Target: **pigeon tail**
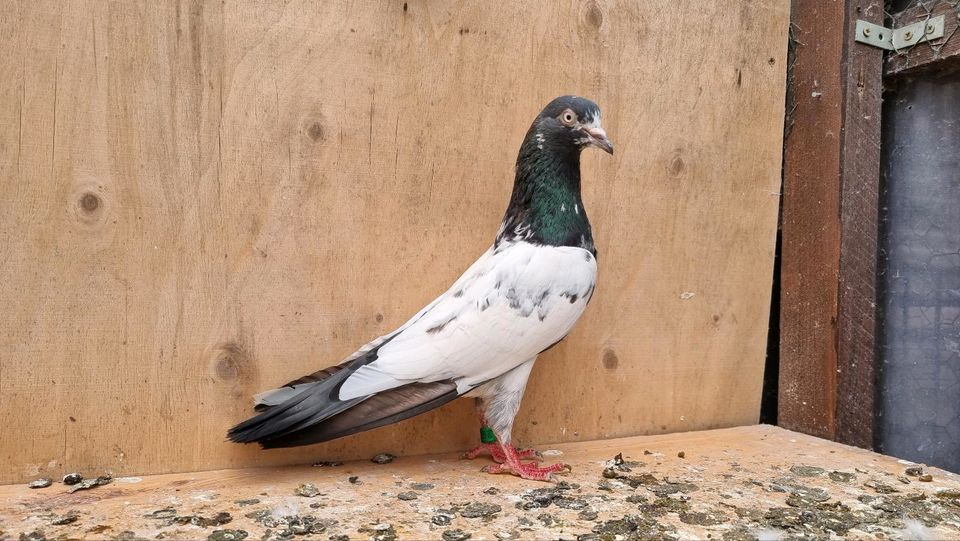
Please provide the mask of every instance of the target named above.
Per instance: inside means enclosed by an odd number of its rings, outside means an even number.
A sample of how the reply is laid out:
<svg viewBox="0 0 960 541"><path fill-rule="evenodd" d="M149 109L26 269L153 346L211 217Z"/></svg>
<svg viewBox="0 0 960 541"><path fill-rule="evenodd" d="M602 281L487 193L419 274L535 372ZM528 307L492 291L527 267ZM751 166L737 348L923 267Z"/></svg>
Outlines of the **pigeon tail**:
<svg viewBox="0 0 960 541"><path fill-rule="evenodd" d="M449 380L427 383L414 382L367 396L340 400L339 392L343 382L371 359L365 356L293 381L283 387L258 395L256 408L260 414L233 427L227 434L229 440L238 443L259 443L264 449L305 445L323 442L400 421L443 405L459 396L456 384Z"/></svg>
<svg viewBox="0 0 960 541"><path fill-rule="evenodd" d="M261 446L266 449L298 446L319 443L398 422L444 405L460 396L453 382L445 381L430 383L413 383L378 393L364 399L353 399L349 402L360 400L347 409L320 422L311 424L273 436L258 440Z"/></svg>

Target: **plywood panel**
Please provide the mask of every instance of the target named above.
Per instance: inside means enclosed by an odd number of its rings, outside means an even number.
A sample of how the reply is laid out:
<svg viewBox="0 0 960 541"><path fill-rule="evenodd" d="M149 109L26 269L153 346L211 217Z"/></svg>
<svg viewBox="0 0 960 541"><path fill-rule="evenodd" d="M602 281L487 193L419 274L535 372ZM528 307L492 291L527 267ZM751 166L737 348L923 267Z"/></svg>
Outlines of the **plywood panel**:
<svg viewBox="0 0 960 541"><path fill-rule="evenodd" d="M754 423L758 416L778 194L787 6L785 2L571 1L493 6L486 2L28 1L6 1L0 8L0 71L0 222L0 424L8 435L0 443L0 481L74 468L137 474L364 456L386 449L399 454L460 449L476 439L471 405L463 401L403 424L313 448L266 452L224 443L224 430L248 414L249 395L340 359L359 344L398 325L452 282L491 243L509 194L516 150L532 117L555 95L575 92L597 100L618 152L613 158L590 152L584 159L584 193L600 255L600 284L586 315L569 339L539 361L514 435L526 443L555 442Z"/></svg>

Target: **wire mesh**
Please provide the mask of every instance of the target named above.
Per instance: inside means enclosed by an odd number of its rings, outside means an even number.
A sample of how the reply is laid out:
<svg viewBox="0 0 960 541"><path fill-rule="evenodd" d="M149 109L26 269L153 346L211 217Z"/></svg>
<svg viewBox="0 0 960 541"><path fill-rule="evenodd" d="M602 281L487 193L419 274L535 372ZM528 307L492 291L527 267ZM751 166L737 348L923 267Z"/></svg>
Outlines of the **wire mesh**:
<svg viewBox="0 0 960 541"><path fill-rule="evenodd" d="M960 20L960 0L909 0L911 1L894 2L886 7L885 14L890 28L900 28L921 22L926 24L935 17L942 15ZM960 25L947 25L948 30L942 39L919 41L902 48L894 48L893 54L908 55L918 48L929 48L935 58L939 57L944 47L954 39L958 38L957 34L960 30Z"/></svg>
<svg viewBox="0 0 960 541"><path fill-rule="evenodd" d="M879 265L881 286L880 335L879 449L894 455L960 472L960 75L930 74L896 82L886 99L883 123L884 179L881 251Z"/></svg>

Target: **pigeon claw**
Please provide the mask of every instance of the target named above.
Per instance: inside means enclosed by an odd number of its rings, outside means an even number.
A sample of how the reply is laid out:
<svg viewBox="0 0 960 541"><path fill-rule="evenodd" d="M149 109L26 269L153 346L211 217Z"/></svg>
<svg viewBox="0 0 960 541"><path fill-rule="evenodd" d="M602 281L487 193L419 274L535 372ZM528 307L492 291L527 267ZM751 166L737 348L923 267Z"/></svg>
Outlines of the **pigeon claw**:
<svg viewBox="0 0 960 541"><path fill-rule="evenodd" d="M534 449L519 450L508 444L491 443L482 445L468 452L464 456L468 458L474 458L483 454L489 454L496 463L484 467L482 471L493 474L509 473L527 479L542 481L554 481L553 477L556 474L573 471L569 465L560 463L542 467L536 462L522 463L524 459L542 460L542 455Z"/></svg>
<svg viewBox="0 0 960 541"><path fill-rule="evenodd" d="M533 463L518 463L512 464L508 463L498 464L494 464L484 467L481 471L492 474L510 473L525 479L541 481L555 482L554 476L558 474L571 472L572 468L568 464L558 463L543 467Z"/></svg>

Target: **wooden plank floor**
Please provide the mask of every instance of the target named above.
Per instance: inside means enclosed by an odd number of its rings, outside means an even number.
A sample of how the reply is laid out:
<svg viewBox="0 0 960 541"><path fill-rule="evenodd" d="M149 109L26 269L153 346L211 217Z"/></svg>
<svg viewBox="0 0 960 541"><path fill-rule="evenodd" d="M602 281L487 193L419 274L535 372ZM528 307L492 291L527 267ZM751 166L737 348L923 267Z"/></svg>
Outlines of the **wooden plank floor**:
<svg viewBox="0 0 960 541"><path fill-rule="evenodd" d="M78 538L101 539L281 539L299 534L318 539L463 539L469 533L472 539L737 539L845 536L851 538L960 539L960 476L930 468L931 482L904 474L910 463L768 426L754 426L719 430L560 445L548 452L547 460L569 462L574 470L556 485L480 473L485 460L466 461L451 455L399 458L388 464L358 462L335 465L216 471L114 479L110 484L70 494L61 482L40 490L21 485L0 487L0 539ZM314 484L319 494L309 498L295 493L302 483ZM610 468L619 452L627 463ZM105 472L82 472L93 477Z"/></svg>

